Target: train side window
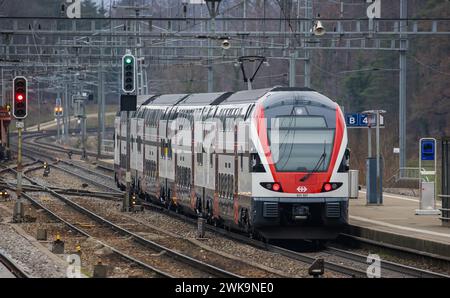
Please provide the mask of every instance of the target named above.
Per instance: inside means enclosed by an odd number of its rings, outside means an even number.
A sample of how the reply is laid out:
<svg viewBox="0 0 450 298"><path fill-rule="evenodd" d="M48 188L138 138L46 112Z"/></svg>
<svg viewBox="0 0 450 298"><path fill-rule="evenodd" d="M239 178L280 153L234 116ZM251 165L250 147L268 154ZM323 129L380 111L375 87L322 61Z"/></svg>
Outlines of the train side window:
<svg viewBox="0 0 450 298"><path fill-rule="evenodd" d="M260 157L258 153L252 153L250 154L249 163L250 163L249 170L251 172L265 172L265 169L261 161Z"/></svg>
<svg viewBox="0 0 450 298"><path fill-rule="evenodd" d="M350 168L349 163L350 159L351 151L348 147L345 151L345 152L338 170L338 172L348 172Z"/></svg>

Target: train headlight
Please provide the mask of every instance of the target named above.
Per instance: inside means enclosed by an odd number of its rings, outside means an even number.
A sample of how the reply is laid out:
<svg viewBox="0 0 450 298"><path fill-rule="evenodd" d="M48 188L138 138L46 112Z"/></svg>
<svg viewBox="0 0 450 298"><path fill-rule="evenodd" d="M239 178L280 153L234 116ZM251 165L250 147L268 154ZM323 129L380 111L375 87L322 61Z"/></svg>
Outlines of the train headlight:
<svg viewBox="0 0 450 298"><path fill-rule="evenodd" d="M263 182L259 184L269 190L277 192L283 192L282 188L280 183L276 182Z"/></svg>
<svg viewBox="0 0 450 298"><path fill-rule="evenodd" d="M306 108L304 107L295 107L295 114L298 115L306 115L308 114Z"/></svg>
<svg viewBox="0 0 450 298"><path fill-rule="evenodd" d="M281 187L279 183L274 183L272 186L272 190L274 191L278 191L282 188Z"/></svg>
<svg viewBox="0 0 450 298"><path fill-rule="evenodd" d="M322 192L326 192L333 191L339 188L344 184L340 182L326 182L328 183L324 183L322 188Z"/></svg>

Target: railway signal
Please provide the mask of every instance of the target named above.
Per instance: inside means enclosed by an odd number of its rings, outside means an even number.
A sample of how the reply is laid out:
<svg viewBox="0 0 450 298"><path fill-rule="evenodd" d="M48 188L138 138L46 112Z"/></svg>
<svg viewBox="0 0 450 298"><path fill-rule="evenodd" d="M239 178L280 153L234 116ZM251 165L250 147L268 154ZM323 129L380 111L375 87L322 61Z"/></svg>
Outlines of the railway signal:
<svg viewBox="0 0 450 298"><path fill-rule="evenodd" d="M54 110L54 116L57 117L62 117L63 115L63 108L60 106L56 106Z"/></svg>
<svg viewBox="0 0 450 298"><path fill-rule="evenodd" d="M132 93L135 91L136 83L135 84L136 78L136 60L134 56L130 54L125 54L122 58L122 90L126 93Z"/></svg>
<svg viewBox="0 0 450 298"><path fill-rule="evenodd" d="M25 119L27 116L28 91L27 84L27 79L22 76L18 76L14 78L13 83L13 114L16 119Z"/></svg>

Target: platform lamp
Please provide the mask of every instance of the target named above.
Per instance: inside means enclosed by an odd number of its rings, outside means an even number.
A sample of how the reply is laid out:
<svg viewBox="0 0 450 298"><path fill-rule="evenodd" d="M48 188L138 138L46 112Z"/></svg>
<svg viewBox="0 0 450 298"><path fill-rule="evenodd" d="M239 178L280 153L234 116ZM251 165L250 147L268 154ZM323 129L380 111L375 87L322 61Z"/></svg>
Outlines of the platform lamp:
<svg viewBox="0 0 450 298"><path fill-rule="evenodd" d="M315 34L313 35L319 36L323 36L326 32L326 31L322 23L319 19L320 18L320 14L318 14L317 21L316 19L313 23L313 28L310 30Z"/></svg>

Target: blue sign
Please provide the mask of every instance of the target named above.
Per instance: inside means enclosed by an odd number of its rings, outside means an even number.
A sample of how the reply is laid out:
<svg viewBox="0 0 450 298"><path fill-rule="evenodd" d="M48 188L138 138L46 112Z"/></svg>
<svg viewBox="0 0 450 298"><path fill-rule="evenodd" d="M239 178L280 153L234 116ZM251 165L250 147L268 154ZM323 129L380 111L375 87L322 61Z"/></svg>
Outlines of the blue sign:
<svg viewBox="0 0 450 298"><path fill-rule="evenodd" d="M368 116L365 114L358 114L358 122L360 127L367 127L368 125Z"/></svg>
<svg viewBox="0 0 450 298"><path fill-rule="evenodd" d="M358 114L346 114L345 117L346 121L346 125L349 127L358 127L359 119Z"/></svg>
<svg viewBox="0 0 450 298"><path fill-rule="evenodd" d="M350 113L352 114L346 114L345 119L346 117L346 123L347 127L368 127L368 118L366 114L354 113Z"/></svg>
<svg viewBox="0 0 450 298"><path fill-rule="evenodd" d="M350 114L345 114L345 118L347 127L350 128L367 128L369 123L369 118L367 114L355 113L348 113ZM380 127L383 128L384 126L384 120L382 115L380 115ZM371 124L372 127L376 126L376 122ZM373 116L374 121L375 120L376 116Z"/></svg>
<svg viewBox="0 0 450 298"><path fill-rule="evenodd" d="M435 149L436 145L435 140L429 139L422 139L421 142L421 160L435 160Z"/></svg>

